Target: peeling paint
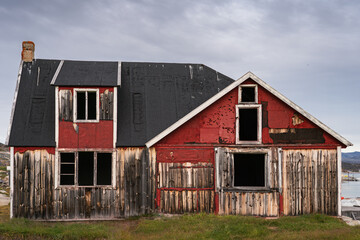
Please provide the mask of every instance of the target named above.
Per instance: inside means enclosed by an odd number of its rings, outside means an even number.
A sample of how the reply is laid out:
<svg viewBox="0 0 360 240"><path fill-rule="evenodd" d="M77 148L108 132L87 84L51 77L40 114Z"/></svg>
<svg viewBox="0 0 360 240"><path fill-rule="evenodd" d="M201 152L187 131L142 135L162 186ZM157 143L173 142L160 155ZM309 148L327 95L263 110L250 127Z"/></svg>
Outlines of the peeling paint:
<svg viewBox="0 0 360 240"><path fill-rule="evenodd" d="M299 117L300 116L296 113L295 112L292 118L292 122L294 126L302 124L304 121Z"/></svg>

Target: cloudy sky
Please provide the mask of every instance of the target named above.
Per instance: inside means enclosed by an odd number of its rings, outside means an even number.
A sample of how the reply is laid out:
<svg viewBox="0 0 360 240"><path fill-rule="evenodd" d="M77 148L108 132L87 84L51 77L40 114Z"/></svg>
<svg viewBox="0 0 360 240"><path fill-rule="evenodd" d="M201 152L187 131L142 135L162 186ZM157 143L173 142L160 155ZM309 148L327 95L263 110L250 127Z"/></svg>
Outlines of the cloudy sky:
<svg viewBox="0 0 360 240"><path fill-rule="evenodd" d="M166 62L203 63L236 80L245 73L251 71L259 77L354 144L346 151L360 151L360 17L360 1L324 0L320 1L233 0L216 1L212 0L134 0L130 1L112 0L99 1L95 0L77 1L71 0L41 0L23 1L3 0L0 4L0 137L0 142L5 142L21 54L21 42L25 40L35 41L35 58L52 59Z"/></svg>

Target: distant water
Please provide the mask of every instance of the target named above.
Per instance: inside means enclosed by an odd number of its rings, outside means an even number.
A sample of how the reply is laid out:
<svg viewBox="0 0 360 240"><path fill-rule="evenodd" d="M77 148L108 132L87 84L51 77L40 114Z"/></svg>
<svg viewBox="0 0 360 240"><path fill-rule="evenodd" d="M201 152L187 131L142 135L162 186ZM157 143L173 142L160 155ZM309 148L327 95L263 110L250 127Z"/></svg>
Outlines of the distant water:
<svg viewBox="0 0 360 240"><path fill-rule="evenodd" d="M350 173L350 176L354 176L355 178L359 179L359 181L343 181L342 183L341 196L345 198L360 198L360 177L360 173Z"/></svg>

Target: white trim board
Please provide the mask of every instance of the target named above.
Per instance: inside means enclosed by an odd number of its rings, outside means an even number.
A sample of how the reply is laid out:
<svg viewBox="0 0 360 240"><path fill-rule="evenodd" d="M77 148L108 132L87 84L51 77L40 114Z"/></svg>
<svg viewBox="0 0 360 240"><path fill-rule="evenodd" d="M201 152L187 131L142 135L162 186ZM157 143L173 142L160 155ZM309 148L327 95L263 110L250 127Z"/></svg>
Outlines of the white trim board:
<svg viewBox="0 0 360 240"><path fill-rule="evenodd" d="M352 143L347 140L338 134L330 128L324 124L307 112L284 96L254 74L251 72L247 72L247 73L215 95L199 106L179 120L144 144L149 148L169 134L178 128L199 113L215 102L245 81L250 78L271 93L291 107L298 112L307 118L316 125L342 143L347 146L352 146Z"/></svg>
<svg viewBox="0 0 360 240"><path fill-rule="evenodd" d="M23 61L21 61L20 64L18 72L17 80L14 97L13 100L12 109L11 111L10 122L7 133L7 136L5 144L8 146L9 144L9 140L12 126L13 122L14 114L17 100L17 96L18 94L19 88L22 72L23 65Z"/></svg>
<svg viewBox="0 0 360 240"><path fill-rule="evenodd" d="M64 60L61 60L54 75L50 84L50 85L54 85L59 74L64 62Z"/></svg>

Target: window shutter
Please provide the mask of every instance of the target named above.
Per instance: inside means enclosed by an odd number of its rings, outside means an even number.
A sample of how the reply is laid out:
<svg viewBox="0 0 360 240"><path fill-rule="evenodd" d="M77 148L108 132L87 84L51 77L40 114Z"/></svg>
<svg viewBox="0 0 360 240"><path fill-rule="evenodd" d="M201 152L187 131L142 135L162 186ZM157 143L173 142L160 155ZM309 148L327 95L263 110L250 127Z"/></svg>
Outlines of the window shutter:
<svg viewBox="0 0 360 240"><path fill-rule="evenodd" d="M100 120L112 120L113 118L113 92L108 91L110 90L105 90L104 92L100 94Z"/></svg>
<svg viewBox="0 0 360 240"><path fill-rule="evenodd" d="M59 93L59 120L62 121L72 121L73 119L73 98L71 90L60 90Z"/></svg>

